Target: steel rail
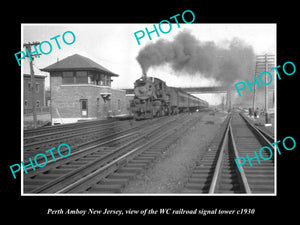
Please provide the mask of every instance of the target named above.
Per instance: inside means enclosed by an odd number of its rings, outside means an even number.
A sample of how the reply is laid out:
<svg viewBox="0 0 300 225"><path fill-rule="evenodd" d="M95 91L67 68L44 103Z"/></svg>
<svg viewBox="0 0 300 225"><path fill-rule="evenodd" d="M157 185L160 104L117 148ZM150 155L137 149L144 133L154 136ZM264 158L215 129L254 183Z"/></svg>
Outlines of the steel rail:
<svg viewBox="0 0 300 225"><path fill-rule="evenodd" d="M162 135L160 135L153 140L153 139L144 143L144 144L137 147L122 155L100 168L86 176L67 186L56 192L56 194L60 194L65 193L72 192L76 191L76 188L87 183L92 182L97 176L97 180L102 179L115 170L118 169L121 164L125 163L135 156L137 154L145 150L158 143L164 139L168 136L172 135L174 133L170 133L166 132Z"/></svg>
<svg viewBox="0 0 300 225"><path fill-rule="evenodd" d="M55 132L62 130L66 130L75 129L78 127L88 127L92 125L97 124L97 125L104 124L102 125L109 123L117 121L114 119L109 119L107 120L96 120L80 122L72 123L68 124L64 124L49 126L41 127L33 129L25 130L24 131L24 137L29 137L34 136L35 133L42 133L47 134L47 132Z"/></svg>
<svg viewBox="0 0 300 225"><path fill-rule="evenodd" d="M119 140L122 139L132 136L139 133L138 131L134 131L136 132L129 133L112 139L86 148L71 153L68 157L69 158L61 158L63 157L58 158L54 161L53 159L47 161L47 166L50 164L56 163L61 161L64 160L64 162L69 162L67 161L73 160L73 157L77 156L90 150L94 149L98 147L102 147L103 146ZM49 170L49 167L44 167L42 168L38 168L40 169L36 170L29 175L33 176L37 174L35 173L39 173L44 171ZM34 168L30 167L26 169L29 172L33 170L33 169Z"/></svg>
<svg viewBox="0 0 300 225"><path fill-rule="evenodd" d="M56 137L49 139L33 142L29 143L25 143L24 145L24 149L26 152L26 149L31 148L34 146L42 144L46 145L45 144L59 141L67 139L72 139L83 135L87 135L91 134L96 133L99 131L106 133L104 132L110 129L113 129L113 127L109 127L111 128L100 129L102 130L94 129L93 130L86 132L82 133L82 132L74 134L69 134L65 136ZM124 126L126 126L126 123L125 125L122 125L119 127L116 128L122 128ZM135 128L131 128L129 129L133 129Z"/></svg>
<svg viewBox="0 0 300 225"><path fill-rule="evenodd" d="M147 131L147 129L143 131L133 131L141 128L142 124L141 126L137 126L132 128L108 135L85 143L79 144L81 145L76 145L74 149L80 149L74 152L74 150L68 158L63 158L59 157L56 161L65 160L69 161L72 157L95 148L103 146L125 138L136 134L140 134ZM171 119L164 122L164 123L158 125L166 125L166 124L174 121L176 119L172 118ZM87 147L86 146L102 140L103 142ZM55 162L52 158L50 161L49 159L47 165ZM43 167L44 168L39 168L38 171L44 170L48 170L47 168ZM34 168L30 167L26 169L28 171L32 171L33 169ZM123 134L125 134L124 135L117 137L115 136ZM28 164L28 161L25 161L24 164ZM105 140L109 138L113 138L106 141ZM127 132L132 131L134 132L129 133ZM149 127L151 128L147 128L150 129L153 127ZM85 147L82 149L79 148ZM31 173L32 174L35 172Z"/></svg>
<svg viewBox="0 0 300 225"><path fill-rule="evenodd" d="M250 128L258 139L259 140L263 143L264 143L264 146L269 146L273 148L275 153L275 144L273 147L271 143L273 143L275 142L274 137L273 137L260 129L249 121L245 116L244 114L240 113L240 115L244 120L246 123ZM263 150L268 154L270 153L266 150ZM274 162L274 157L272 157L272 161Z"/></svg>
<svg viewBox="0 0 300 225"><path fill-rule="evenodd" d="M99 164L105 164L109 159L114 157L114 155L120 153L122 150L136 141L146 139L146 135L144 135L133 140L118 148L113 151L106 154L102 157L98 158L83 166L79 167L78 168L51 181L42 186L31 191L31 193L37 193L46 192L46 191L50 192L53 190L53 186L59 184L60 186L62 185L66 185L61 183L62 182L67 183L63 181L65 181L67 178L69 183L71 178L72 180L77 179L79 175L80 176L87 175L85 174L90 173L90 171L94 170L95 167L99 167ZM95 149L94 146L93 149Z"/></svg>
<svg viewBox="0 0 300 225"><path fill-rule="evenodd" d="M36 135L25 137L24 136L24 141L28 142L32 139L44 137L48 137L61 134L73 132L76 133L83 133L84 130L88 130L90 129L94 130L98 130L99 126L100 128L104 128L99 131L104 130L105 130L107 126L110 126L115 124L117 123L113 122L111 123L99 124L91 126L77 127L63 130L55 132L48 133L44 133Z"/></svg>
<svg viewBox="0 0 300 225"><path fill-rule="evenodd" d="M266 144L271 146L271 141L273 144L274 140L274 137L267 133L250 122L243 113L240 113L241 116L252 129L260 136L261 136L262 141L266 143Z"/></svg>
<svg viewBox="0 0 300 225"><path fill-rule="evenodd" d="M218 181L221 173L223 157L225 149L225 145L227 144L228 140L229 125L230 123L231 117L228 122L228 124L223 137L222 139L222 143L220 148L217 163L214 172L214 173L209 190L209 192L210 194L215 193L217 186Z"/></svg>
<svg viewBox="0 0 300 225"><path fill-rule="evenodd" d="M261 149L265 146L271 146L275 151L275 146L272 146L269 140L248 120L241 114L237 113L235 116L235 123L232 123L232 131L235 142L237 149L245 155L253 153L252 151ZM239 169L242 169L246 175L249 185L251 188L251 193L268 193L272 191L274 187L274 174L273 176L274 168L274 156L271 161L264 161L264 165L257 165L257 167L250 164L241 165ZM264 154L271 155L270 151L264 149ZM260 164L259 159L256 163ZM252 138L249 137L252 136Z"/></svg>
<svg viewBox="0 0 300 225"><path fill-rule="evenodd" d="M81 177L85 174L93 171L100 166L99 164L103 165L116 157L123 152L131 145L148 139L152 135L156 135L158 131L168 124L176 120L172 118L163 123L157 124L156 123L146 129L130 133L110 140L99 144L88 147L73 153L72 155L62 161L63 158L60 158L59 162L54 165L56 167L41 168L37 171L32 172L26 177L34 177L39 174L44 173L54 168L62 166L72 162L77 159L83 158L96 152L99 151L99 147L101 147L110 143L118 140L122 138L126 138L134 135L139 133L139 136L114 150L105 154L96 160L92 160L83 166L79 166L73 170L44 184L41 186L28 192L31 193L52 192L56 190L57 186L61 186L71 182ZM53 160L50 162L53 163Z"/></svg>
<svg viewBox="0 0 300 225"><path fill-rule="evenodd" d="M230 116L224 135L222 139L221 146L219 152L217 161L213 176L209 190L209 194L213 194L217 192L217 190L222 172L222 168L223 160L225 152L226 144L228 148L229 148L229 141L231 141L232 145L232 149L228 149L228 151L232 150L234 152L235 158L239 158L238 153L234 139L232 133L231 122L231 118ZM239 183L244 192L248 194L251 194L251 190L249 186L248 182L243 169L239 172L236 167L235 169L235 173L236 173L238 177Z"/></svg>
<svg viewBox="0 0 300 225"><path fill-rule="evenodd" d="M93 184L97 181L98 182L114 172L120 168L120 166L127 164L128 162L157 144L170 137L180 130L175 123L175 127L169 128L165 130L160 129L159 132L155 132L155 137L150 139L141 145L140 145L120 156L116 157L111 161L93 172L85 176L73 183L67 186L56 192L56 194L71 193L77 193ZM182 123L180 123L179 127L182 127ZM185 123L188 124L189 121Z"/></svg>
<svg viewBox="0 0 300 225"><path fill-rule="evenodd" d="M239 176L239 181L241 185L244 189L244 190L247 194L251 194L251 189L250 187L244 171L243 167L239 168L241 169L239 172L237 167L235 167L235 170L236 172ZM231 123L230 126L230 137L232 145L234 152L235 158L239 158L238 150L237 149L236 142L235 142L232 130Z"/></svg>

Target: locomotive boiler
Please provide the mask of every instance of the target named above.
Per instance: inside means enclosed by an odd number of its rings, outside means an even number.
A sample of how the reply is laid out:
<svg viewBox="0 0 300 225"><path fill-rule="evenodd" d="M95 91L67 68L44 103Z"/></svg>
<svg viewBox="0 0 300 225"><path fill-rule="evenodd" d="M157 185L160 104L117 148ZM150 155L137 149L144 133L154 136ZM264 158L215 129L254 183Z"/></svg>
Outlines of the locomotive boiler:
<svg viewBox="0 0 300 225"><path fill-rule="evenodd" d="M134 86L134 98L131 103L131 108L133 113L136 120L149 118L158 117L166 115L173 115L182 112L191 112L198 111L209 106L207 102L187 93L179 88L168 87L165 82L157 78L153 77L142 76L141 78L135 81Z"/></svg>

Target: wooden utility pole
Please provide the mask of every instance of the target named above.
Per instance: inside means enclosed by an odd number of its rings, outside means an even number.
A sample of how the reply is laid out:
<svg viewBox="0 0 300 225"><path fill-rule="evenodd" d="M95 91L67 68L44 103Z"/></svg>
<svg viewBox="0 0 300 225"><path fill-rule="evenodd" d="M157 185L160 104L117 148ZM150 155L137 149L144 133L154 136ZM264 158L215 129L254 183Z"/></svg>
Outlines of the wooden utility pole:
<svg viewBox="0 0 300 225"><path fill-rule="evenodd" d="M228 112L231 112L231 91L230 87L227 91L227 108Z"/></svg>
<svg viewBox="0 0 300 225"><path fill-rule="evenodd" d="M256 86L254 83L253 101L253 106L252 104L253 111L253 113L256 107ZM255 76L257 76L258 70L258 62L256 61L256 62Z"/></svg>
<svg viewBox="0 0 300 225"><path fill-rule="evenodd" d="M268 85L265 85L265 124L269 124L270 123L269 119L271 118L269 118L268 107ZM269 55L265 54L265 63L266 71L268 71L269 70L268 65L268 56ZM268 80L268 78L269 77L265 76L265 83L266 83L270 82Z"/></svg>
<svg viewBox="0 0 300 225"><path fill-rule="evenodd" d="M256 69L255 76L259 75L263 72L266 71L270 72L269 69L273 67L275 62L274 55L271 55L266 54L262 55L257 55L256 58ZM268 125L270 124L270 119L268 111L268 92L269 90L268 85L265 85L265 124ZM255 110L256 104L256 87L254 84L253 108L253 110ZM265 81L263 81L267 84L269 81L267 75L265 77Z"/></svg>
<svg viewBox="0 0 300 225"><path fill-rule="evenodd" d="M35 129L37 126L37 119L36 108L35 91L35 84L36 86L34 72L33 67L33 63L34 57L32 57L38 55L36 54L30 54L31 52L31 46L35 45L35 46L40 44L40 42L29 42L24 44L23 43L23 47L27 48L28 52L30 55L31 60L30 61L30 66L31 82L32 98L32 102L33 120L33 125ZM28 53L26 56L27 57L29 57Z"/></svg>

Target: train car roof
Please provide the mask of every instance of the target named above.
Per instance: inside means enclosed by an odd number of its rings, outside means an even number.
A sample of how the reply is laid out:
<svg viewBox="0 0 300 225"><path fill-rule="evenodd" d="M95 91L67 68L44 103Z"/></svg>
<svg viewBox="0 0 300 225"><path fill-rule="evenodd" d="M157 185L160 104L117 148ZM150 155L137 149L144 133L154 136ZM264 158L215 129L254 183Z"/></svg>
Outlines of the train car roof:
<svg viewBox="0 0 300 225"><path fill-rule="evenodd" d="M175 90L180 92L183 93L184 93L197 99L199 99L199 98L189 93L178 87L168 87L174 89L175 89Z"/></svg>
<svg viewBox="0 0 300 225"><path fill-rule="evenodd" d="M200 102L208 104L208 102L193 95L189 93L188 93L180 88L176 87L168 87L174 89L177 91L178 91L182 93L184 93L190 96L195 99L199 100Z"/></svg>

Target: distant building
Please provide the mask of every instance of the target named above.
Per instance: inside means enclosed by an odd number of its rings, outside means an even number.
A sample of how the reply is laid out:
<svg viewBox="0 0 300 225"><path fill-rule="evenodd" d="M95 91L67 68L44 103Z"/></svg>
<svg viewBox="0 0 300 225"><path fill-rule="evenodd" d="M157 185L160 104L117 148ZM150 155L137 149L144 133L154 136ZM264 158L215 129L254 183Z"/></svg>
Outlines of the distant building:
<svg viewBox="0 0 300 225"><path fill-rule="evenodd" d="M32 84L31 79L31 75L29 74L24 74L24 80L23 84L24 90L23 88L24 94L24 100L23 102L24 106L24 110L31 110L33 106L32 99L32 90L34 90L35 94L35 106L38 108L45 106L45 80L46 76L39 75L35 75L35 85Z"/></svg>
<svg viewBox="0 0 300 225"><path fill-rule="evenodd" d="M87 58L77 54L75 54L53 64L41 70L50 73L51 112L52 120L52 124L67 123L77 122L79 120L103 119L108 117L127 113L126 104L125 91L111 88L112 77L117 77L119 76L93 61Z"/></svg>

